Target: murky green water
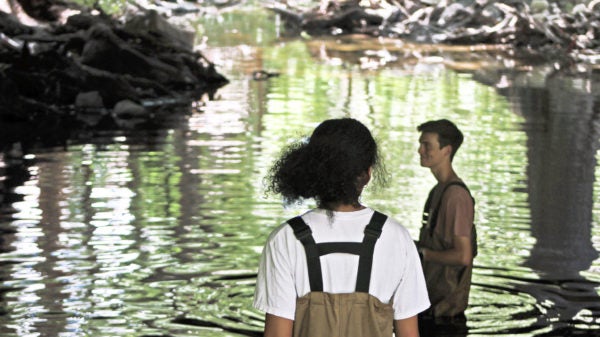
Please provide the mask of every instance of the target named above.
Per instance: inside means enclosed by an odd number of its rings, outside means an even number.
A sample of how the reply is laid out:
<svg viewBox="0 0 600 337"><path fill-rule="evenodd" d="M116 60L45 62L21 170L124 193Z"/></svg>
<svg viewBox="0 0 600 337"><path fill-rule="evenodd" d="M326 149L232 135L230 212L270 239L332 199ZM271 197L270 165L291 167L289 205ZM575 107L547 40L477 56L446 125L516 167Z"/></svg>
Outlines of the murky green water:
<svg viewBox="0 0 600 337"><path fill-rule="evenodd" d="M418 163L416 126L427 119L451 118L463 129L466 139L455 160L455 166L477 199L477 223L480 243L468 316L469 336L597 335L600 328L600 182L599 153L600 115L596 84L584 79L552 79L533 87L531 76L514 75L521 85L502 91L474 80L473 75L451 72L437 59L405 62L397 53L341 53L358 45L329 42L306 39L279 39L275 17L266 12L222 11L218 16L199 19L199 34L207 36L205 53L231 81L213 100L197 106L188 116L174 118L174 128L131 135L106 132L87 143L73 141L61 147L35 149L23 154L5 152L0 159L5 194L3 215L0 261L0 336L255 336L262 330L263 315L251 308L258 257L267 234L282 221L312 205L284 208L277 197L265 195L261 179L283 145L304 135L325 118L348 116L360 119L372 129L384 152L384 160L391 177L389 187L367 190L362 201L399 219L417 237L421 207L435 179ZM251 73L263 69L281 74L266 81L253 81Z"/></svg>

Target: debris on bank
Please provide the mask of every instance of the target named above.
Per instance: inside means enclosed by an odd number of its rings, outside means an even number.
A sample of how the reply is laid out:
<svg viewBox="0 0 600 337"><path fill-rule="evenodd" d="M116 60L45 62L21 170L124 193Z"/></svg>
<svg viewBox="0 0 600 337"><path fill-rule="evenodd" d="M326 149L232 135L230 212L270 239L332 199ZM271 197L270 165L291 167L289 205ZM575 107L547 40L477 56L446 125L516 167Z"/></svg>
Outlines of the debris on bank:
<svg viewBox="0 0 600 337"><path fill-rule="evenodd" d="M517 55L541 57L545 59L560 59L570 62L600 64L600 0L595 0L575 5L566 10L560 1L534 0L528 1L500 0L462 0L452 1L438 0L402 1L364 0L360 1L322 0L318 7L302 8L291 6L288 1L281 1L266 7L281 17L289 34L330 35L361 34L380 37L401 38L412 42L457 45L472 45L481 44L509 46Z"/></svg>
<svg viewBox="0 0 600 337"><path fill-rule="evenodd" d="M32 0L10 1L9 13L0 5L0 120L11 122L44 123L68 122L72 126L94 127L103 125L128 127L151 120L159 120L160 114L168 114L171 107L188 105L205 95L210 96L229 81L215 70L214 64L193 48L195 33L174 27L158 11L139 8L134 15L119 18L108 15L98 8L87 8L72 4L64 7L65 2L56 0L50 7L48 1L40 1L48 6L27 12L25 4L36 4Z"/></svg>

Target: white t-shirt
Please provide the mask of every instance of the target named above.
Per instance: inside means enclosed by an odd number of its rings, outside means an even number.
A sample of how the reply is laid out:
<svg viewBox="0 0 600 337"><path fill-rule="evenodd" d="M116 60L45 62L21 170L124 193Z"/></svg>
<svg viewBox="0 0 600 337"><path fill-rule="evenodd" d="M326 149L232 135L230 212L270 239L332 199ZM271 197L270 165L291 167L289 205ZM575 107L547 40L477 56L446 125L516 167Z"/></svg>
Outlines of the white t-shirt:
<svg viewBox="0 0 600 337"><path fill-rule="evenodd" d="M420 261L413 241L408 231L396 221L388 217L374 249L369 293L385 304L393 300L394 320L412 317L430 306ZM296 299L310 292L310 288L305 251L301 243L294 235L292 228L285 222L272 232L264 248L260 262L254 299L254 307L270 314L293 320L295 312ZM374 212L369 208L353 212L334 212L331 220L324 209L315 209L303 214L302 218L311 229L315 242L362 242L364 230ZM323 281L323 291L330 293L351 293L355 291L359 256L350 254L334 253L320 257Z"/></svg>

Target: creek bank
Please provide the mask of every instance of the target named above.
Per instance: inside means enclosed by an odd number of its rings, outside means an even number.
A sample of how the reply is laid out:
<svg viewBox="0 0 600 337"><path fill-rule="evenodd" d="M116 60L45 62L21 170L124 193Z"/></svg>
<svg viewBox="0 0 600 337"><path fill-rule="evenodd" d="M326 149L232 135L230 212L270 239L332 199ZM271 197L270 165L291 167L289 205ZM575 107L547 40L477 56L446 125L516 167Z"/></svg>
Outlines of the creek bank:
<svg viewBox="0 0 600 337"><path fill-rule="evenodd" d="M52 8L46 1L46 14L38 9L34 18L22 15L25 7L17 8L11 7L14 13L0 12L0 120L15 125L22 125L32 129L53 128L57 131L62 128L131 128L146 124L159 125L176 110L181 111L203 96L211 98L217 89L228 83L227 79L216 71L214 64L193 47L194 33L173 26L157 11L139 8L135 14L120 18L108 15L98 8L88 8L57 1Z"/></svg>
<svg viewBox="0 0 600 337"><path fill-rule="evenodd" d="M502 45L510 48L515 58L532 58L547 61L558 61L565 64L579 63L600 64L600 0L595 0L585 4L579 4L569 10L561 8L558 2L549 2L545 0L521 1L504 0L498 1L489 0L427 1L322 1L320 7L300 8L291 6L286 0L266 7L280 16L284 22L288 36L306 33L313 36L332 35L365 34L376 37L395 38L425 44L468 45Z"/></svg>

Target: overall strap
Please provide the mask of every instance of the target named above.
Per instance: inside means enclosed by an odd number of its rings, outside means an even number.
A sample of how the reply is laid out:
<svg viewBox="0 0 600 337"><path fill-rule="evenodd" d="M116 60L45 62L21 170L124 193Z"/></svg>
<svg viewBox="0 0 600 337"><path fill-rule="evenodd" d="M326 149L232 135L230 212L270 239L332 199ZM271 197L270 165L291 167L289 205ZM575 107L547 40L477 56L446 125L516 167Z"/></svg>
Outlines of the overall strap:
<svg viewBox="0 0 600 337"><path fill-rule="evenodd" d="M355 292L367 292L368 294L369 289L373 255L375 244L381 234L383 226L387 218L387 216L379 212L375 211L369 223L364 230L364 237L362 243L362 249L360 254Z"/></svg>
<svg viewBox="0 0 600 337"><path fill-rule="evenodd" d="M293 229L295 237L303 244L305 250L311 291L323 291L322 274L320 260L320 256L335 253L345 253L359 255L359 260L356 287L357 292L368 292L369 288L374 248L377 240L381 234L383 225L387 219L386 215L375 211L369 223L365 228L363 242L337 242L315 243L310 227L306 224L300 216L295 217L287 221Z"/></svg>
<svg viewBox="0 0 600 337"><path fill-rule="evenodd" d="M429 214L434 193L435 189L435 187L430 190L430 191L426 200L423 211L422 220L422 226L425 227L427 226L428 220L430 218L430 214Z"/></svg>
<svg viewBox="0 0 600 337"><path fill-rule="evenodd" d="M437 224L437 218L443 197L443 195L448 188L453 185L460 186L467 190L467 191L473 200L473 204L475 201L471 195L470 191L466 185L462 182L458 181L452 181L447 184L442 191L437 204L435 208L431 210L431 214L429 214L435 188L435 186L430 192L427 201L426 201L423 213L423 226L426 226L429 221L430 227L430 234L432 234Z"/></svg>
<svg viewBox="0 0 600 337"><path fill-rule="evenodd" d="M322 276L321 272L320 257L319 251L312 235L312 232L310 228L299 215L287 221L292 228L297 239L303 244L306 255L309 279L311 291L323 291Z"/></svg>

